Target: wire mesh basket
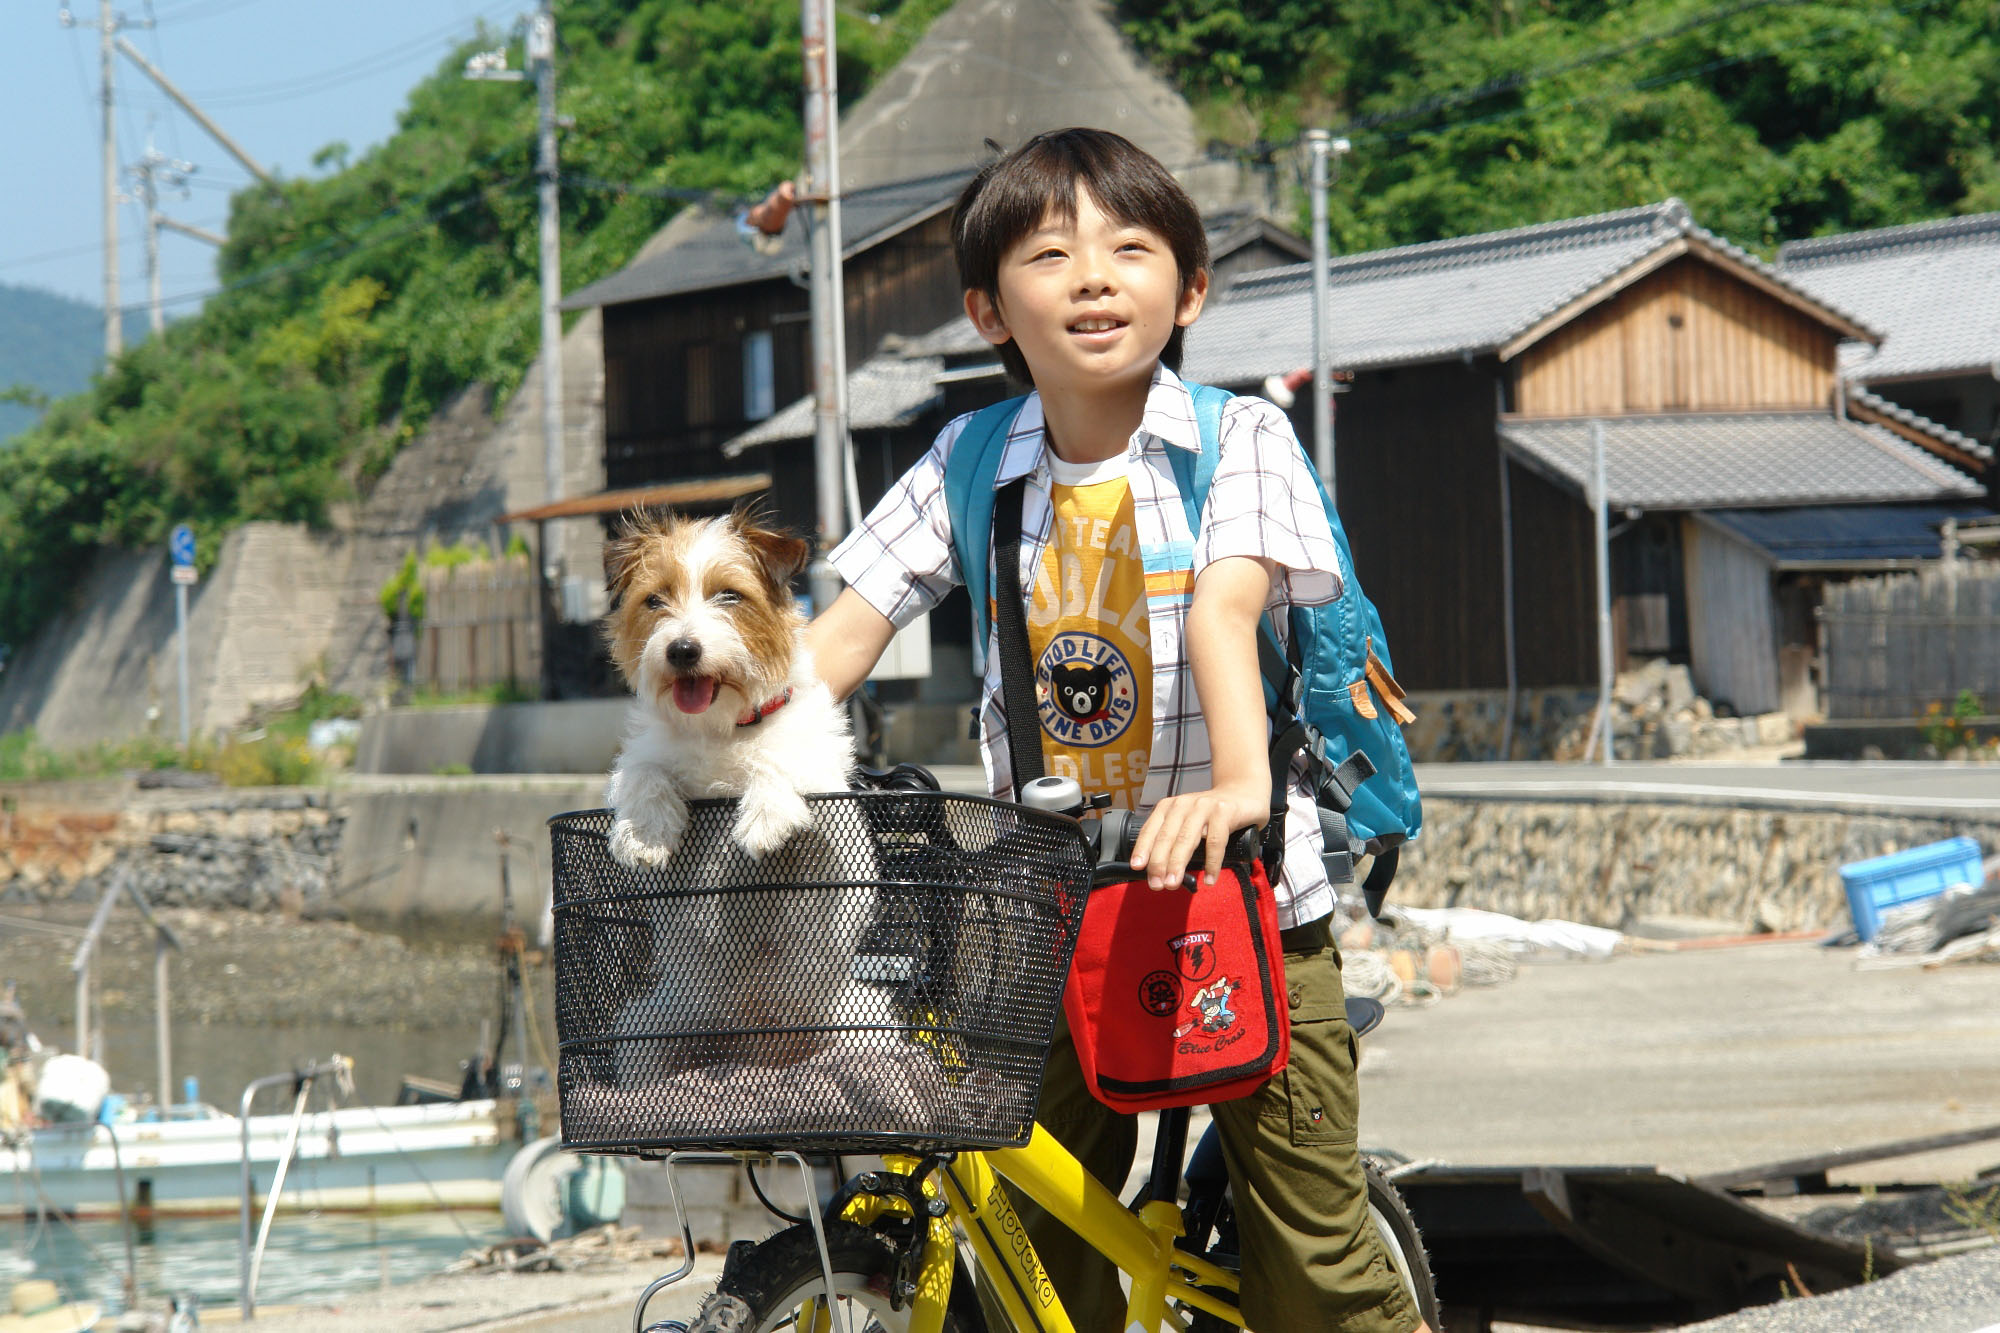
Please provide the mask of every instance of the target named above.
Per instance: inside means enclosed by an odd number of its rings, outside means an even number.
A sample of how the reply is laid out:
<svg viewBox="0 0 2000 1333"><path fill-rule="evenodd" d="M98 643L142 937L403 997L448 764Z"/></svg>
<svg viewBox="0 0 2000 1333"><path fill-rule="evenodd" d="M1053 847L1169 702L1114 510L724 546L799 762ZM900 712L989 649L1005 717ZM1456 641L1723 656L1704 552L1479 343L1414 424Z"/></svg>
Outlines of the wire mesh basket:
<svg viewBox="0 0 2000 1333"><path fill-rule="evenodd" d="M630 869L608 854L611 811L581 811L551 818L555 985L562 1135L569 1149L648 1154L684 1149L765 1150L779 1144L825 1153L1024 1145L1030 1132L1092 867L1075 822L1004 802L932 792L851 792L808 797L813 823L779 850L754 860L733 842L734 799L693 801L685 840L660 870Z"/></svg>

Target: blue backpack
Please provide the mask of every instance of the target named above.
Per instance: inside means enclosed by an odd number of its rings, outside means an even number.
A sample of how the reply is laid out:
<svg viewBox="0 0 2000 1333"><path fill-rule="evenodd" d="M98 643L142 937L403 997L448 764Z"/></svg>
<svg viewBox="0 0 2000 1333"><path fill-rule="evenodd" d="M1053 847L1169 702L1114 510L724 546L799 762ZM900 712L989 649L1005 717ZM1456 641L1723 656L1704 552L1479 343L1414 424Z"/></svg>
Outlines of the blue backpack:
<svg viewBox="0 0 2000 1333"><path fill-rule="evenodd" d="M1338 551L1344 591L1328 605L1291 608L1290 653L1281 651L1267 623L1259 637L1259 655L1273 734L1274 815L1282 814L1284 775L1295 752L1305 751L1316 788L1329 877L1337 884L1353 882L1352 858L1365 851L1378 857L1363 890L1371 912L1379 911L1402 843L1419 836L1422 804L1401 727L1414 719L1393 676L1380 617L1355 580L1349 546L1331 498L1313 474ZM971 601L978 644L987 643L990 612L989 586L995 482L1011 424L1026 398L1014 398L979 411L968 421L948 457L944 485L957 561ZM1200 454L1170 448L1166 451L1194 533L1219 456L1220 415L1233 396L1226 390L1189 383L1199 428Z"/></svg>

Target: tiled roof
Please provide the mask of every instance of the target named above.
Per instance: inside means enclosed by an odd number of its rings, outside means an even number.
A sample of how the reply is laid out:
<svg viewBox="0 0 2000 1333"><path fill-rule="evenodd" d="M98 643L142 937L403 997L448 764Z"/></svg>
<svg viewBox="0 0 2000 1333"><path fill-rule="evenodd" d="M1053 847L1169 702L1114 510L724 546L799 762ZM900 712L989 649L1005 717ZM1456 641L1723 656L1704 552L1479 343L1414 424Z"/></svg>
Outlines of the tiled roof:
<svg viewBox="0 0 2000 1333"><path fill-rule="evenodd" d="M2000 213L1984 214L1789 243L1779 249L1778 268L1796 285L1857 315L1886 336L1878 351L1846 368L1864 382L1963 371L1984 371L2000 361Z"/></svg>
<svg viewBox="0 0 2000 1333"><path fill-rule="evenodd" d="M1929 435L1945 445L1985 462L1991 462L1995 455L1993 448L1986 444L1858 386L1849 386L1847 393L1850 403L1890 418L1915 431Z"/></svg>
<svg viewBox="0 0 2000 1333"><path fill-rule="evenodd" d="M1696 225L1682 201L1672 198L1655 205L1454 239L1340 257L1331 262L1331 357L1335 368L1358 369L1433 361L1494 351L1674 240L1688 238L1795 292L1798 288L1756 257ZM1241 385L1311 363L1311 267L1308 263L1244 276L1206 311L1187 339L1188 376L1209 383ZM1836 306L1827 314L1852 323Z"/></svg>
<svg viewBox="0 0 2000 1333"><path fill-rule="evenodd" d="M1845 421L1826 412L1742 412L1603 417L1608 501L1615 508L1694 509L1976 498L1985 492L1975 481L1882 427ZM1590 420L1546 420L1506 418L1500 423L1500 435L1518 459L1586 494L1594 467Z"/></svg>
<svg viewBox="0 0 2000 1333"><path fill-rule="evenodd" d="M907 424L943 397L938 381L944 365L942 358L934 356L909 358L895 353L874 357L848 375L849 430L886 429ZM815 404L811 395L798 400L723 445L723 455L733 458L752 447L787 439L807 438L815 433Z"/></svg>
<svg viewBox="0 0 2000 1333"><path fill-rule="evenodd" d="M679 244L636 261L612 275L570 294L563 302L564 309L586 308L680 294L805 273L810 259L802 209L794 209L774 253L761 253L742 237L733 218L716 219ZM843 253L849 258L951 206L970 173L954 172L844 193L842 204Z"/></svg>

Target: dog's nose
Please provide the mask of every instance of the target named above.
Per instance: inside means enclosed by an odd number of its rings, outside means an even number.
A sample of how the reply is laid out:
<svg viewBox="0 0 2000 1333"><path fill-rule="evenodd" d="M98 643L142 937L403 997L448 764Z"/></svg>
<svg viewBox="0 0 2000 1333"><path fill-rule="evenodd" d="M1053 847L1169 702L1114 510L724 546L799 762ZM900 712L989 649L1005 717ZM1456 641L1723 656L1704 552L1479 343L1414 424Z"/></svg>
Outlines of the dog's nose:
<svg viewBox="0 0 2000 1333"><path fill-rule="evenodd" d="M670 665L680 671L690 670L699 663L703 651L700 643L688 637L683 637L670 642L666 649L666 656Z"/></svg>

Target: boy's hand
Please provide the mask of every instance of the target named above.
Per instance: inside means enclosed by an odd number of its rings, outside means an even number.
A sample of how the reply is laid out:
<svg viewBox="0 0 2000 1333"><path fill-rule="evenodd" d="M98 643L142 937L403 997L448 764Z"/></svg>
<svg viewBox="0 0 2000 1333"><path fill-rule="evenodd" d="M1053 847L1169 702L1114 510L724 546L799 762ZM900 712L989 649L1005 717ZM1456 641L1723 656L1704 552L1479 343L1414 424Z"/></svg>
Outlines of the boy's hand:
<svg viewBox="0 0 2000 1333"><path fill-rule="evenodd" d="M1157 804L1140 831L1129 866L1136 872L1143 871L1151 890L1181 887L1190 859L1205 838L1207 851L1199 884L1212 885L1221 871L1228 838L1240 828L1260 827L1268 820L1270 796L1267 788L1251 790L1247 784L1234 788L1220 788L1168 797Z"/></svg>
<svg viewBox="0 0 2000 1333"><path fill-rule="evenodd" d="M1137 838L1131 868L1144 871L1151 889L1179 887L1188 861L1205 837L1208 846L1202 883L1213 883L1221 868L1227 840L1237 829L1262 826L1269 818L1272 788L1267 750L1268 730L1257 653L1258 624L1276 576L1276 564L1258 557L1234 556L1214 560L1198 576L1184 630L1190 663L1210 744L1214 785L1207 790L1168 797L1156 805Z"/></svg>

